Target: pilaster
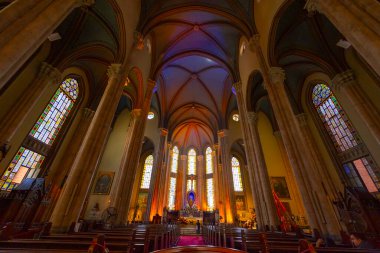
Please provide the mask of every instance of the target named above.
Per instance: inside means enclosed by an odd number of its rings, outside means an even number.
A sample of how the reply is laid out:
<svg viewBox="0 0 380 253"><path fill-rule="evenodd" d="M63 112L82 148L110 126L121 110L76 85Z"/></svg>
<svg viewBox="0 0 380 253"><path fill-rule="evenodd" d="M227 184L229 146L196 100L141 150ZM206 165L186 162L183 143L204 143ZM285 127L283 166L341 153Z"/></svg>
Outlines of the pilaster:
<svg viewBox="0 0 380 253"><path fill-rule="evenodd" d="M362 120L365 124L375 140L380 147L380 114L378 110L358 84L353 71L352 70L348 70L338 74L332 79L333 83L332 87L335 92L336 90L337 95L341 94L348 98L350 102L353 106L358 115Z"/></svg>
<svg viewBox="0 0 380 253"><path fill-rule="evenodd" d="M76 222L84 212L86 205L86 200L88 195L97 171L98 161L103 153L110 129L112 121L114 115L123 90L123 84L120 79L123 72L120 64L112 64L108 70L109 78L107 86L89 127L82 144L76 156L69 174L61 197L55 209L52 220L54 228L67 229L71 222Z"/></svg>

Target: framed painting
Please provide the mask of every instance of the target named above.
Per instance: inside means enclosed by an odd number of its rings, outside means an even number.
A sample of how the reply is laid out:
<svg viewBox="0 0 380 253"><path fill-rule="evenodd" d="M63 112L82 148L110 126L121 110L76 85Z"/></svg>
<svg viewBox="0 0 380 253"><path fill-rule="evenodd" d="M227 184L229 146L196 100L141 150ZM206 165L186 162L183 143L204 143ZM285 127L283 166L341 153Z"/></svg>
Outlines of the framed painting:
<svg viewBox="0 0 380 253"><path fill-rule="evenodd" d="M279 198L283 198L290 199L290 194L287 185L285 177L271 177L271 182L273 189L276 193Z"/></svg>
<svg viewBox="0 0 380 253"><path fill-rule="evenodd" d="M115 172L107 171L100 171L97 176L93 190L93 194L106 195L108 195L110 191Z"/></svg>
<svg viewBox="0 0 380 253"><path fill-rule="evenodd" d="M236 199L236 209L237 211L241 211L246 210L245 204L245 200L243 196L237 196Z"/></svg>

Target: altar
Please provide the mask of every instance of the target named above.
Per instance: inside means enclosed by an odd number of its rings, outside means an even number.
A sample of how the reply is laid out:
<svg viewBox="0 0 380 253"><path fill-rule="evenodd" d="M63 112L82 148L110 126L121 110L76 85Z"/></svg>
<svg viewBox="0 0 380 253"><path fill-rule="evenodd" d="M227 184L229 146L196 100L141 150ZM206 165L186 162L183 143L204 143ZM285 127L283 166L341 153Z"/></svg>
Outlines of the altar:
<svg viewBox="0 0 380 253"><path fill-rule="evenodd" d="M183 209L179 210L167 210L164 207L163 215L164 223L169 223L192 224L196 224L198 220L201 224L212 224L214 225L218 223L219 219L219 210L209 211L205 211L199 210L197 205L195 204L195 200L196 196L194 191L189 191L187 194L187 204Z"/></svg>

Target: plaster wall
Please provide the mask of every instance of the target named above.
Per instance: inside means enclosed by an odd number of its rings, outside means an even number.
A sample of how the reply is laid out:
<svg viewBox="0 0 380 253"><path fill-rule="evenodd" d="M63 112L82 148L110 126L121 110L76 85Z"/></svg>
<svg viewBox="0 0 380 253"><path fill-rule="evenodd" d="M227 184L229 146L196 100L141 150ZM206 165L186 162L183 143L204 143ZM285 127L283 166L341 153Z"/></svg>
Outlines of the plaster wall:
<svg viewBox="0 0 380 253"><path fill-rule="evenodd" d="M121 160L124 150L125 141L127 134L128 126L131 118L130 113L128 109L124 109L119 115L111 131L102 157L97 171L98 171L94 181L95 185L97 176L101 172L115 172L113 183L118 176L119 176L119 171ZM91 210L98 202L100 211L101 212L97 213L97 218L101 218L101 213L108 207L110 195L99 195L93 194L94 184L90 190L89 200L87 206L85 215L85 219L93 219L91 212ZM114 183L112 185L111 187L115 187ZM111 188L110 192L113 190Z"/></svg>
<svg viewBox="0 0 380 253"><path fill-rule="evenodd" d="M296 203L296 194L300 195L298 189L296 186L294 178L287 176L285 169L287 165L283 158L276 138L273 133L273 129L271 125L270 121L267 117L263 112L258 112L258 120L257 124L261 143L268 172L269 177L285 177L289 192L291 198L280 198L281 202L285 202L289 203L292 214L296 216L305 216L299 205L303 203Z"/></svg>

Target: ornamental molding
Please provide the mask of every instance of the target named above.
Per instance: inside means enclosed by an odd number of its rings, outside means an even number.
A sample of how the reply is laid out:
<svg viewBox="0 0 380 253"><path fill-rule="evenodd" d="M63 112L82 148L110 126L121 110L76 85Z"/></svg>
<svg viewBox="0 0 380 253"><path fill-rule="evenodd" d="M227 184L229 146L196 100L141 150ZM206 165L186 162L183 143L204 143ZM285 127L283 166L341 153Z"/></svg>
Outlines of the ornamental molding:
<svg viewBox="0 0 380 253"><path fill-rule="evenodd" d="M305 9L308 11L309 15L313 15L317 12L320 12L320 7L319 0L307 0L305 5L304 8Z"/></svg>
<svg viewBox="0 0 380 253"><path fill-rule="evenodd" d="M121 77L123 73L122 69L121 64L112 64L108 67L107 72L107 74L109 78L121 78Z"/></svg>
<svg viewBox="0 0 380 253"><path fill-rule="evenodd" d="M40 78L45 78L53 84L57 84L61 82L62 80L62 74L59 70L48 63L44 62L43 61L40 68L39 77Z"/></svg>
<svg viewBox="0 0 380 253"><path fill-rule="evenodd" d="M271 82L275 84L283 84L285 80L285 73L284 69L283 69L279 67L271 67L269 71L269 74Z"/></svg>
<svg viewBox="0 0 380 253"><path fill-rule="evenodd" d="M356 79L353 70L348 70L338 74L333 78L331 87L334 91L338 91L348 86L354 86L356 83Z"/></svg>

